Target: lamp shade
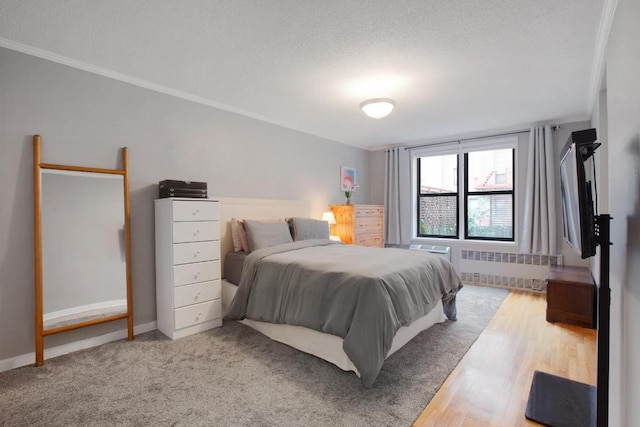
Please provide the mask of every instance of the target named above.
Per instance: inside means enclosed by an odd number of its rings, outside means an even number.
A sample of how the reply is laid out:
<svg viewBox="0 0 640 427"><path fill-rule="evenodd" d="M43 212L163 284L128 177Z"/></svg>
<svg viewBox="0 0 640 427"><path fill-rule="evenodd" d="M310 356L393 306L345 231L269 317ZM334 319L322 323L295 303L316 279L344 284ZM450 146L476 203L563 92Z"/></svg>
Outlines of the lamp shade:
<svg viewBox="0 0 640 427"><path fill-rule="evenodd" d="M386 98L377 98L364 101L360 104L360 107L366 115L372 118L379 119L385 117L390 114L396 104L394 100Z"/></svg>
<svg viewBox="0 0 640 427"><path fill-rule="evenodd" d="M333 212L329 211L330 212L324 212L322 216L322 221L326 221L331 225L336 224L336 220L334 215Z"/></svg>

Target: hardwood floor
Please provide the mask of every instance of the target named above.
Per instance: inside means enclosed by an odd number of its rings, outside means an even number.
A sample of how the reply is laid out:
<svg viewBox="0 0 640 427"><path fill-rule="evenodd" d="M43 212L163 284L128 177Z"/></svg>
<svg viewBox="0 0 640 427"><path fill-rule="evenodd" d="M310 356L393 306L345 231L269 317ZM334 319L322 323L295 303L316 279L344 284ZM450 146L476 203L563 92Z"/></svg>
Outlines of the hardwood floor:
<svg viewBox="0 0 640 427"><path fill-rule="evenodd" d="M546 300L544 295L511 291L494 317L416 421L414 427L439 426L513 426L540 425L525 419L524 415L534 370L539 370L592 385L596 384L596 330L556 323L548 323L545 318Z"/></svg>

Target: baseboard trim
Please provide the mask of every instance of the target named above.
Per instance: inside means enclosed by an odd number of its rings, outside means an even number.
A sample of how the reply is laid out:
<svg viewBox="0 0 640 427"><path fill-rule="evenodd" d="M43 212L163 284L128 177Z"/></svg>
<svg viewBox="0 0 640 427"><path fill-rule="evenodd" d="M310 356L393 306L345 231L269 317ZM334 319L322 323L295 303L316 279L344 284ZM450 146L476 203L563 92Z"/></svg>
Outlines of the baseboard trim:
<svg viewBox="0 0 640 427"><path fill-rule="evenodd" d="M44 350L44 360L80 350L90 348L127 337L127 330L123 329L118 331L86 339L50 348ZM0 372L5 371L24 366L30 365L35 363L35 352L26 354L3 360L0 360ZM156 321L134 326L134 336L157 329Z"/></svg>

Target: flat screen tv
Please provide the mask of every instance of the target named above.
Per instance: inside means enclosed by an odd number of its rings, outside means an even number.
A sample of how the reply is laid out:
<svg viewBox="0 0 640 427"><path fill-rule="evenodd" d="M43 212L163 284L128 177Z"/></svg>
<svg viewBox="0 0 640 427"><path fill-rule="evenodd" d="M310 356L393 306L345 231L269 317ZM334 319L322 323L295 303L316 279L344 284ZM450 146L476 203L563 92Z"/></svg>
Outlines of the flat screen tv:
<svg viewBox="0 0 640 427"><path fill-rule="evenodd" d="M596 254L597 239L595 225L595 216L591 180L587 178L585 163L593 154L600 144L596 142L596 129L589 129L584 131L572 132L563 150L560 164L562 205L563 215L563 233L565 241L584 259L588 258Z"/></svg>

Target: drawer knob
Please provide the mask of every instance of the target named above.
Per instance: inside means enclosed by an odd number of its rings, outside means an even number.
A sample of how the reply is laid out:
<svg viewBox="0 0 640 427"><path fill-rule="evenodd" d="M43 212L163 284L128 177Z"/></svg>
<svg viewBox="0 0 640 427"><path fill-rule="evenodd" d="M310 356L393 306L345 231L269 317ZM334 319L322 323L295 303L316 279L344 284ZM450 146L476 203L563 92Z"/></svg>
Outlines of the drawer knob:
<svg viewBox="0 0 640 427"><path fill-rule="evenodd" d="M200 296L200 292L199 292L195 295L194 300L198 300L199 296Z"/></svg>
<svg viewBox="0 0 640 427"><path fill-rule="evenodd" d="M199 270L198 272L195 273L194 278L198 278L198 277L200 274Z"/></svg>

